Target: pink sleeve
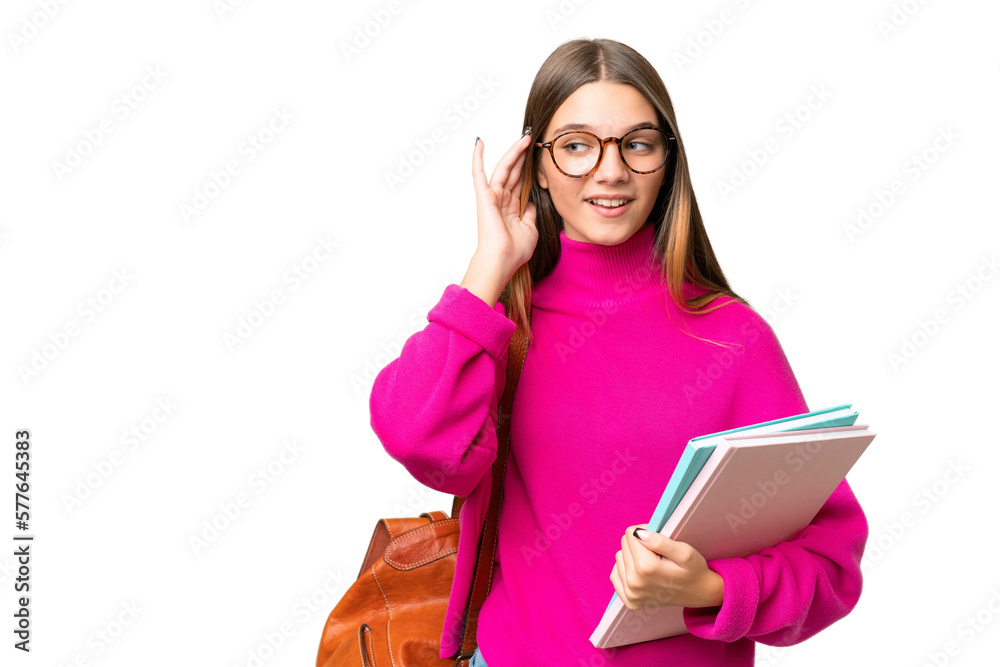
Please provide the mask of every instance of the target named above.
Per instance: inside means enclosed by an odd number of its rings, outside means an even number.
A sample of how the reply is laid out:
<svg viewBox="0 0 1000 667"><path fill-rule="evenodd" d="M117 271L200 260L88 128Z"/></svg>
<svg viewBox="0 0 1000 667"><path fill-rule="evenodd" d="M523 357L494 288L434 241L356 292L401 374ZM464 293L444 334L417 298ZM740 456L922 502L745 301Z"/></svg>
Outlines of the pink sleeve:
<svg viewBox="0 0 1000 667"><path fill-rule="evenodd" d="M684 608L685 623L690 633L701 638L730 642L745 637L764 644L786 646L803 641L847 615L858 602L862 587L860 563L868 533L867 520L847 481L843 480L809 525L794 538L744 558L726 558L709 561L707 565L724 579L724 593L722 606L707 608ZM745 342L744 366L734 400L734 426L756 423L809 411L783 350L769 325L754 312L749 324L744 326Z"/></svg>
<svg viewBox="0 0 1000 667"><path fill-rule="evenodd" d="M497 451L496 428L497 405L505 380L507 348L517 326L504 315L501 302L492 307L460 285L451 284L446 287L441 299L427 314L428 326L408 337L398 358L386 365L375 378L369 402L372 428L388 454L403 465L418 482L441 492L467 497L495 460Z"/></svg>

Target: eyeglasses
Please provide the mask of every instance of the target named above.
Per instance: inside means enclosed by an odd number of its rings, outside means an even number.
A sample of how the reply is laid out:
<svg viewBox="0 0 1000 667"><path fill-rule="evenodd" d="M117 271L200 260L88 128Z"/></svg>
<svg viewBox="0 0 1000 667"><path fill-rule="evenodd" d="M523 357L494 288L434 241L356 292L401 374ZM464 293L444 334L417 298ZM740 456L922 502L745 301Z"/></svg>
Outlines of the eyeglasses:
<svg viewBox="0 0 1000 667"><path fill-rule="evenodd" d="M657 128L638 128L628 132L620 138L610 137L602 139L589 132L583 131L571 131L563 133L546 142L535 142L536 146L548 149L555 167L563 174L572 178L586 177L595 171L601 163L606 145L611 142L616 143L621 160L631 171L641 174L653 173L665 164L670 153L669 142L676 138Z"/></svg>

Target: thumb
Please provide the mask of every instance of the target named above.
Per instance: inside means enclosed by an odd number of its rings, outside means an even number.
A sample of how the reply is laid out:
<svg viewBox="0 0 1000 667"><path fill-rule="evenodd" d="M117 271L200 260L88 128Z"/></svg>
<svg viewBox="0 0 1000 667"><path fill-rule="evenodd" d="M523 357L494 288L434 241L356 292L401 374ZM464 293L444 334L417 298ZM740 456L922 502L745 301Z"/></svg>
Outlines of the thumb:
<svg viewBox="0 0 1000 667"><path fill-rule="evenodd" d="M664 557L676 562L676 558L680 556L679 549L679 543L671 539L662 533L649 531L640 527L634 530L633 533L644 546L654 552Z"/></svg>

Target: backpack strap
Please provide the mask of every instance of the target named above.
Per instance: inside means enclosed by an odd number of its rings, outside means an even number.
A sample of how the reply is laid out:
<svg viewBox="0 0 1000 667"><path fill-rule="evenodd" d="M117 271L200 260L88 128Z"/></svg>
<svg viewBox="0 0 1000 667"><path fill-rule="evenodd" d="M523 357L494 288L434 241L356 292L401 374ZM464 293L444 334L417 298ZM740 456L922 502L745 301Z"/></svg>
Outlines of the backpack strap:
<svg viewBox="0 0 1000 667"><path fill-rule="evenodd" d="M466 611L460 652L456 659L456 667L464 659L470 659L477 646L476 635L479 611L490 590L498 533L498 521L503 493L503 485L510 444L510 421L513 398L524 363L529 343L527 333L519 326L510 341L507 360L507 378L498 413L498 444L497 457L492 468L492 486L489 506L480 536L477 561ZM452 517L456 517L465 499L455 496Z"/></svg>

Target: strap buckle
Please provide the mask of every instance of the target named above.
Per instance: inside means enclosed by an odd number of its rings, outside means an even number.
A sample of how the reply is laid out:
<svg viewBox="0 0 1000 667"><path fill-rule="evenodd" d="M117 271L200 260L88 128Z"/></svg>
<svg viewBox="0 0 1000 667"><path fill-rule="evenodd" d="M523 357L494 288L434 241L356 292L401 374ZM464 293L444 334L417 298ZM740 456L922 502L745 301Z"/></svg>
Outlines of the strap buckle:
<svg viewBox="0 0 1000 667"><path fill-rule="evenodd" d="M467 659L471 662L472 657L474 656L474 652L472 653L460 653L456 658L455 667L460 667L460 662L465 659Z"/></svg>

